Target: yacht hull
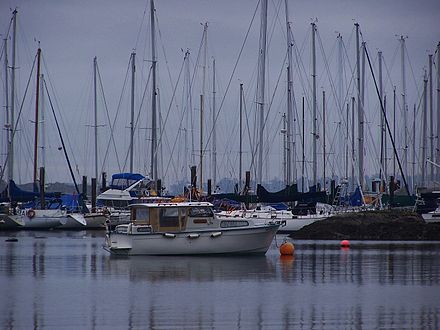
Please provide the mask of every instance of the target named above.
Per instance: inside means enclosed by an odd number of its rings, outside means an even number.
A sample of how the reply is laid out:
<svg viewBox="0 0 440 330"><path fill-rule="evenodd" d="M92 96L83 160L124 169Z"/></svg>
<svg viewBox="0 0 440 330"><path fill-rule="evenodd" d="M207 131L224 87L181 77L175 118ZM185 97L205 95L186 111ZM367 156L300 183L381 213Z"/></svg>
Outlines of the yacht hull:
<svg viewBox="0 0 440 330"><path fill-rule="evenodd" d="M199 255L222 254L265 254L270 246L279 226L278 224L269 224L271 225L256 226L245 228L229 229L231 228L219 228L215 230L193 231L189 231L174 233L156 233L132 234L128 233L139 229L135 226L127 226L127 233L123 233L113 232L107 234L105 248L113 254L128 255Z"/></svg>

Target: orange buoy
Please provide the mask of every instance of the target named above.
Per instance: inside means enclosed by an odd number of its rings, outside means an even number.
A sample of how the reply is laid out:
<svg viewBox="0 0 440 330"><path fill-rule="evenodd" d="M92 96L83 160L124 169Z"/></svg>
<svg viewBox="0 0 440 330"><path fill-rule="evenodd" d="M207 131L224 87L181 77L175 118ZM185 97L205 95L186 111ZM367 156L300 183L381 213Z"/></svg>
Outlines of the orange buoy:
<svg viewBox="0 0 440 330"><path fill-rule="evenodd" d="M349 240L342 240L340 244L341 247L347 248L351 245L350 244Z"/></svg>
<svg viewBox="0 0 440 330"><path fill-rule="evenodd" d="M294 245L290 242L285 242L280 246L279 250L281 255L293 255L294 253Z"/></svg>

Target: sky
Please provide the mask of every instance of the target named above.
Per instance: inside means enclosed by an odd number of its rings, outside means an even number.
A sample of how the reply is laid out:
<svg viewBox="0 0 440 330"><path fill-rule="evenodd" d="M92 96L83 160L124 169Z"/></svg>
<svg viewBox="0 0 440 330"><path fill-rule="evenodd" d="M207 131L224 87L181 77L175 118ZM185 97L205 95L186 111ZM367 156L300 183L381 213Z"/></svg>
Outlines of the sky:
<svg viewBox="0 0 440 330"><path fill-rule="evenodd" d="M130 53L136 50L136 115L140 109L135 137L134 171L149 175L150 164L149 151L150 131L149 110L151 98L147 83L151 63L149 1L118 1L114 0L76 1L59 0L19 1L1 0L0 5L0 31L3 40L7 32L13 7L18 9L17 74L17 105L21 103L39 40L43 55L42 68L55 109L59 117L77 179L82 175L94 176L93 104L93 57L97 58L105 99L98 90L98 119L99 171L104 170L110 174L128 170L127 152L129 144L130 101L130 72L126 77ZM156 2L158 66L159 107L164 124L160 157L160 175L167 184L189 177L189 165L199 163L199 95L202 91L203 56L197 61L204 23L208 23L206 90L204 179L213 176L211 151L212 59L216 60L216 104L219 111L217 122L217 178L226 177L236 179L238 175L238 119L239 83L244 84L247 119L243 151L243 169L248 170L252 161L252 148L255 131L256 70L258 61L259 12L258 1L164 0ZM407 56L406 78L408 109L417 104L416 123L417 136L421 130L420 94L423 89L423 75L428 63L428 54L433 54L440 39L440 2L434 0L412 1L403 0L369 1L348 0L322 1L288 1L295 46L300 56L295 59L293 83L299 124L301 109L301 96L310 97L311 57L311 21L316 22L318 32L317 53L317 68L318 104L325 89L327 97L327 175L343 176L344 169L345 122L336 105L334 82L338 76L336 38L339 32L344 40L346 56L343 62L346 93L352 95L349 85L355 63L354 36L354 23L359 22L362 36L377 71L377 51L382 51L387 72L384 85L386 96L392 97L392 86L396 86L398 97L401 89L399 36L405 36ZM285 75L286 35L284 1L268 0L268 45L266 86L267 114L265 144L264 181L283 177L283 151L282 116L286 107L286 79ZM16 140L15 180L24 183L32 180L33 141L35 82L33 77L24 103ZM366 129L365 174L370 175L377 172L379 106L371 76L366 77ZM46 162L47 182L70 180L46 96L45 100ZM306 176L311 174L310 107L306 105ZM193 79L191 104L185 94L185 83ZM2 44L1 101L4 106L4 73ZM182 69L185 50L190 51L189 70ZM2 164L5 158L5 137L3 133L1 142ZM110 127L114 122L114 142L110 142ZM397 140L402 141L406 130L398 130ZM147 85L147 91L143 104L141 99ZM421 139L416 136L416 143L419 148ZM297 157L298 175L300 171L300 161ZM1 120L3 125L6 117L2 112ZM322 173L321 161L317 170ZM322 138L317 147L322 149ZM297 156L302 152L297 145ZM249 28L249 36L244 43Z"/></svg>

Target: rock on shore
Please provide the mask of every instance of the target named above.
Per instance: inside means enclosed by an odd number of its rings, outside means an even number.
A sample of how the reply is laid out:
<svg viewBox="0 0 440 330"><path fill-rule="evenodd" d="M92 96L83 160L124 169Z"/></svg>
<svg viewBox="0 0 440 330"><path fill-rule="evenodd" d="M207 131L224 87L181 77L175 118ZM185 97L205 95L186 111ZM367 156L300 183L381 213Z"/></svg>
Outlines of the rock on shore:
<svg viewBox="0 0 440 330"><path fill-rule="evenodd" d="M292 239L333 239L338 240L342 239L365 240L440 240L440 223L426 223L421 216L415 213L409 212L390 210L382 211L369 211L343 214L334 216L328 219L316 222L304 227L296 232L289 235Z"/></svg>

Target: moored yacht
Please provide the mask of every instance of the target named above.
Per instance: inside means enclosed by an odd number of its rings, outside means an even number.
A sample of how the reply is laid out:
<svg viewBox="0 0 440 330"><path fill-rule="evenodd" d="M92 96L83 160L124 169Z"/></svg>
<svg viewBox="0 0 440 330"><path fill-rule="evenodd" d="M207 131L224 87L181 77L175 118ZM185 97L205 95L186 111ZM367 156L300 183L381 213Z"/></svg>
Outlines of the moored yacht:
<svg viewBox="0 0 440 330"><path fill-rule="evenodd" d="M253 219L236 219L214 215L212 204L207 202L182 202L180 203L148 203L131 205L131 216L129 224L119 225L112 231L107 232L104 248L113 254L130 255L192 255L215 254L264 254L268 249L280 225L279 223L271 222L263 224L255 224Z"/></svg>

